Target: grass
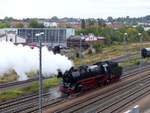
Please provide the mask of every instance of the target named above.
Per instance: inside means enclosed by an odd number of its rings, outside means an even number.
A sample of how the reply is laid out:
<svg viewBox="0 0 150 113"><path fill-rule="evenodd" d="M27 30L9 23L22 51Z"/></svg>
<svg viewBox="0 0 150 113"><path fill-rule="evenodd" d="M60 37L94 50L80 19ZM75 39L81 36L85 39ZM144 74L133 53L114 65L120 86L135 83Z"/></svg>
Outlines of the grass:
<svg viewBox="0 0 150 113"><path fill-rule="evenodd" d="M111 59L116 57L119 56L126 54L125 52L127 51L129 53L137 53L137 55L136 56L132 58L127 61L120 63L120 65L124 68L126 68L135 65L139 65L140 61L139 50L141 45L139 43L136 43L132 44L128 44L128 46L120 45L113 45L108 47L104 47L102 52L100 53L86 55L81 61L79 58L74 60L75 65L78 66L82 64L91 64L100 61ZM0 94L0 101L4 101L24 95L28 93L35 92L39 91L38 90L38 84L39 83L35 82L30 86L22 88L18 88L1 93ZM44 88L48 88L56 86L60 83L61 79L56 79L58 78L54 77L44 81L43 86ZM6 76L6 78L0 78L0 83L6 82L7 80L10 81L14 80L16 75L11 74L13 75L10 76ZM143 47L148 47L150 44L150 43L145 43L144 42ZM149 60L148 58L143 60L145 62L149 62ZM31 78L34 74L34 72L31 72ZM28 73L28 76L30 76L30 73ZM12 78L10 77L12 76Z"/></svg>
<svg viewBox="0 0 150 113"><path fill-rule="evenodd" d="M138 58L131 58L133 59L129 59L129 61L125 61L120 63L120 66L124 67L122 68L127 68L141 64L140 63L140 59Z"/></svg>
<svg viewBox="0 0 150 113"><path fill-rule="evenodd" d="M135 53L139 52L141 44L139 43L130 43L126 46L127 45L119 45L105 46L102 50L102 52L94 54L88 54L84 56L84 59L83 57L81 61L79 58L76 58L74 61L75 66L78 66L82 64L92 64L98 62L98 61L109 60L118 56L125 55L126 53L125 54L126 50L128 53ZM0 76L0 83L12 82L13 81L17 80L17 74L14 72L10 73L9 72L9 77L8 75L2 76ZM34 71L32 71L28 73L25 74L27 74L29 78L31 78L36 75L37 72L33 70ZM150 43L143 43L143 47L148 47L150 44ZM73 52L70 53L73 54Z"/></svg>
<svg viewBox="0 0 150 113"><path fill-rule="evenodd" d="M19 96L20 96L24 94L19 88L11 90L1 93L0 94L0 101L5 101L10 99L17 98Z"/></svg>
<svg viewBox="0 0 150 113"><path fill-rule="evenodd" d="M13 81L17 80L18 77L16 72L13 70L9 71L9 72L4 74L3 77L1 74L0 77L0 83L12 82Z"/></svg>
<svg viewBox="0 0 150 113"><path fill-rule="evenodd" d="M56 78L58 77L53 77L53 78L45 80L44 85L45 88L54 87L54 86L58 86L61 81L61 79Z"/></svg>
<svg viewBox="0 0 150 113"><path fill-rule="evenodd" d="M84 59L83 57L81 61L79 58L74 60L76 66L78 66L82 64L91 64L95 63L99 61L109 60L113 58L117 58L116 57L131 53L135 53L139 54L140 49L141 45L140 43L129 43L129 44L125 46L126 45L113 45L108 47L104 47L102 52L101 53L91 54L84 56ZM150 44L150 43L143 43L143 47L148 47Z"/></svg>
<svg viewBox="0 0 150 113"><path fill-rule="evenodd" d="M15 81L17 80L17 75L11 74L8 76L1 76L0 74L0 83L5 83Z"/></svg>
<svg viewBox="0 0 150 113"><path fill-rule="evenodd" d="M0 77L0 84L10 82L16 81L17 80L19 76L17 74L14 70L13 70L9 71L9 72L4 74L3 77L1 74ZM37 74L37 72L33 70L33 71L26 73L26 75L30 78L32 78L36 76Z"/></svg>
<svg viewBox="0 0 150 113"><path fill-rule="evenodd" d="M4 101L16 98L23 95L28 94L32 92L38 92L39 88L38 82L34 82L31 86L29 86L21 88L17 88L10 90L0 93L0 101ZM43 86L44 88L48 88L58 86L59 82L60 84L61 79L58 79L55 77L48 79L44 81Z"/></svg>

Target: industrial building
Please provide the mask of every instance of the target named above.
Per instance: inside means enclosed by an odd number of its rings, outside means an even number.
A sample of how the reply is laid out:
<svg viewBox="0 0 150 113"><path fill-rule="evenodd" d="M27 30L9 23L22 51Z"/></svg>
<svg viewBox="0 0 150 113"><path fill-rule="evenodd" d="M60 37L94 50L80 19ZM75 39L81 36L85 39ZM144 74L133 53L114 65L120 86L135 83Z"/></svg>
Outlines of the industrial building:
<svg viewBox="0 0 150 113"><path fill-rule="evenodd" d="M103 44L105 41L105 37L99 37L92 35L94 34L88 34L90 35L78 36L72 36L67 39L67 46L70 47L78 47L82 46L82 48L87 48L91 46L89 45L98 44L96 43Z"/></svg>
<svg viewBox="0 0 150 113"><path fill-rule="evenodd" d="M46 45L52 46L52 47L57 45L66 46L67 46L67 40L70 36L74 36L75 34L75 30L71 28L20 28L19 30L18 28L17 34L18 36L23 37L25 38L27 43L38 43L40 38L41 38L42 43ZM37 33L41 33L39 32L44 32L44 35L39 37L36 36Z"/></svg>
<svg viewBox="0 0 150 113"><path fill-rule="evenodd" d="M0 42L3 41L10 41L14 43L26 43L26 40L22 37L20 37L16 35L17 29L15 28L3 28L5 29L0 29Z"/></svg>

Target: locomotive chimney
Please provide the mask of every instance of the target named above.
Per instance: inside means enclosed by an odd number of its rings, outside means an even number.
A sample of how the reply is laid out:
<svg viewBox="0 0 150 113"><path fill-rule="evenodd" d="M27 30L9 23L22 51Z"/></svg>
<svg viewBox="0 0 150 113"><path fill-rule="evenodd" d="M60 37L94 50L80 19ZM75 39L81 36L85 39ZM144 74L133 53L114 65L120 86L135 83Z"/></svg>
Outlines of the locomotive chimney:
<svg viewBox="0 0 150 113"><path fill-rule="evenodd" d="M58 68L58 73L57 78L61 78L63 75L61 70L59 69Z"/></svg>

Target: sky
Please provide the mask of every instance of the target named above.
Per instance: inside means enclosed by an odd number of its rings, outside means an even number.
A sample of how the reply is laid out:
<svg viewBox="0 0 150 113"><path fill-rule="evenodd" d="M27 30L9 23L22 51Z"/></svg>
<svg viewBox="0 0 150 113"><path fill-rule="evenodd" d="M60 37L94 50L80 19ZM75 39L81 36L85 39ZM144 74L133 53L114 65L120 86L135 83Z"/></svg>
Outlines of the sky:
<svg viewBox="0 0 150 113"><path fill-rule="evenodd" d="M50 18L54 16L56 16L60 18L66 17L83 18L107 18L108 16L112 16L113 18L130 16L131 17L139 17L143 16L150 15L150 0L0 0L0 17L1 19L7 16L19 19L26 18Z"/></svg>

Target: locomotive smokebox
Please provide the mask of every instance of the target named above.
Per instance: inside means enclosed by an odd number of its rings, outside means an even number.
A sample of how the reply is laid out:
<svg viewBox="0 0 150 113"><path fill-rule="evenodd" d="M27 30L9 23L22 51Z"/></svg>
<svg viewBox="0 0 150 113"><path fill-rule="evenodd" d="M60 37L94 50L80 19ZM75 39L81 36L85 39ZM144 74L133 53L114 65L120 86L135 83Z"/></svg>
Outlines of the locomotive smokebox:
<svg viewBox="0 0 150 113"><path fill-rule="evenodd" d="M58 72L57 78L59 78L63 77L63 74L61 70L59 69L57 70Z"/></svg>

